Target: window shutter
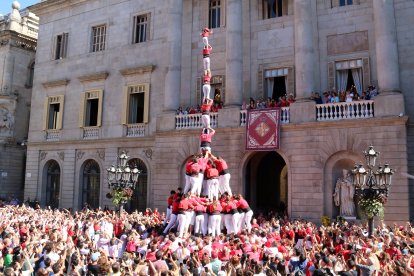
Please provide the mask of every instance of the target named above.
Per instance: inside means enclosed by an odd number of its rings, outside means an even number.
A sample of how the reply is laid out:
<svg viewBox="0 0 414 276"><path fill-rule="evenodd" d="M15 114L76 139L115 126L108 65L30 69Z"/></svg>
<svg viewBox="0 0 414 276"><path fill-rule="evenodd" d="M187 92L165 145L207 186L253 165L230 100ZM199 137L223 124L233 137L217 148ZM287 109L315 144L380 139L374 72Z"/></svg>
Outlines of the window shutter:
<svg viewBox="0 0 414 276"><path fill-rule="evenodd" d="M259 66L258 76L257 80L258 86L258 90L256 95L249 95L252 97L257 97L259 95L264 95L263 82L264 82L263 67L264 66Z"/></svg>
<svg viewBox="0 0 414 276"><path fill-rule="evenodd" d="M335 62L329 62L328 65L328 90L335 89L336 91L335 80Z"/></svg>
<svg viewBox="0 0 414 276"><path fill-rule="evenodd" d="M60 95L62 96L59 96L59 115L57 119L57 129L59 129L59 130L63 128L63 124L64 106L64 95Z"/></svg>
<svg viewBox="0 0 414 276"><path fill-rule="evenodd" d="M201 90L202 84L201 77L197 77L196 84L196 102L197 104L201 102L202 101Z"/></svg>
<svg viewBox="0 0 414 276"><path fill-rule="evenodd" d="M363 87L365 91L371 83L370 74L370 68L369 57L364 57L366 58L362 58L363 66L362 71L363 69Z"/></svg>
<svg viewBox="0 0 414 276"><path fill-rule="evenodd" d="M129 90L128 86L125 86L123 89L123 93L122 114L121 123L124 125L128 124L128 115L130 111L129 110Z"/></svg>
<svg viewBox="0 0 414 276"><path fill-rule="evenodd" d="M85 113L86 105L85 107L86 99L86 93L84 92L85 93L81 93L80 101L79 118L79 127L82 128L85 126L85 120L84 115L85 117Z"/></svg>
<svg viewBox="0 0 414 276"><path fill-rule="evenodd" d="M226 93L225 86L226 88L225 83L226 81L225 76L226 75L223 75L222 78L221 96L221 100L223 103L223 104L225 103Z"/></svg>
<svg viewBox="0 0 414 276"><path fill-rule="evenodd" d="M61 56L62 58L66 58L67 54L68 40L68 33L64 33L62 36L62 52Z"/></svg>
<svg viewBox="0 0 414 276"><path fill-rule="evenodd" d="M295 89L294 84L295 86L294 72L293 67L289 67L288 69L287 82L287 86L286 88L288 93L295 93Z"/></svg>
<svg viewBox="0 0 414 276"><path fill-rule="evenodd" d="M150 41L151 39L151 13L148 13L147 16L147 20L146 35L146 41Z"/></svg>
<svg viewBox="0 0 414 276"><path fill-rule="evenodd" d="M99 101L98 106L99 104L98 111L97 126L100 127L102 126L102 116L103 100L103 90L99 90L98 93L98 97Z"/></svg>
<svg viewBox="0 0 414 276"><path fill-rule="evenodd" d="M223 0L221 1L220 12L220 28L225 27L226 19L226 11L227 1Z"/></svg>
<svg viewBox="0 0 414 276"><path fill-rule="evenodd" d="M148 123L149 113L149 104L150 92L149 94L150 85L151 84L147 83L143 85L145 86L144 102L144 110L143 123Z"/></svg>
<svg viewBox="0 0 414 276"><path fill-rule="evenodd" d="M49 105L49 97L46 97L44 102L43 119L43 130L47 130L48 128L48 121Z"/></svg>

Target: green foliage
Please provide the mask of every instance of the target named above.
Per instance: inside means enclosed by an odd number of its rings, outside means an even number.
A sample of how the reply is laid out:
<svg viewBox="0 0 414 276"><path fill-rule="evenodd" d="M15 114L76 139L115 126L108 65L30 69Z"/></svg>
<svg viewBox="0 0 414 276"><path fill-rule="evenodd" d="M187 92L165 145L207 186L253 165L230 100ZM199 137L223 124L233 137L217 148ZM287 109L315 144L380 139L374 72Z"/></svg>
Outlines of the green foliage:
<svg viewBox="0 0 414 276"><path fill-rule="evenodd" d="M133 194L133 190L129 188L118 188L120 189L116 189L112 190L111 195L112 202L115 206L119 207L120 205L124 204L129 200L130 200Z"/></svg>
<svg viewBox="0 0 414 276"><path fill-rule="evenodd" d="M358 202L361 211L361 215L369 219L369 218L373 218L374 216L378 216L382 219L384 216L384 206L383 201L379 198L366 198L368 199L360 198Z"/></svg>

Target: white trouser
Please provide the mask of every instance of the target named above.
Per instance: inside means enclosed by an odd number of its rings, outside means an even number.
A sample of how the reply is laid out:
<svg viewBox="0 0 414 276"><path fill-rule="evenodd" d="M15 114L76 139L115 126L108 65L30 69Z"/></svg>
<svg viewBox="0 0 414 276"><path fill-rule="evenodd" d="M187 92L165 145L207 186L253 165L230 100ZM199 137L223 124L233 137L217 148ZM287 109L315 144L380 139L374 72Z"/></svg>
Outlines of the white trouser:
<svg viewBox="0 0 414 276"><path fill-rule="evenodd" d="M210 98L209 96L211 88L210 84L204 84L203 87L203 93L204 99L208 98L209 100Z"/></svg>
<svg viewBox="0 0 414 276"><path fill-rule="evenodd" d="M208 193L207 180L204 179L204 174L201 182L202 184L202 194L206 196L208 196Z"/></svg>
<svg viewBox="0 0 414 276"><path fill-rule="evenodd" d="M202 123L204 128L210 128L210 115L208 114L203 114L201 117Z"/></svg>
<svg viewBox="0 0 414 276"><path fill-rule="evenodd" d="M215 196L216 199L218 199L218 184L219 186L218 179L216 178L212 179L207 180L207 192L208 198L212 200Z"/></svg>
<svg viewBox="0 0 414 276"><path fill-rule="evenodd" d="M210 71L210 57L203 57L203 66L204 70L206 70Z"/></svg>
<svg viewBox="0 0 414 276"><path fill-rule="evenodd" d="M164 225L167 223L170 218L172 209L171 207L168 207L166 211L166 217L164 223Z"/></svg>
<svg viewBox="0 0 414 276"><path fill-rule="evenodd" d="M204 222L202 227L203 235L206 235L208 233L209 225L209 215L206 213L204 213Z"/></svg>
<svg viewBox="0 0 414 276"><path fill-rule="evenodd" d="M178 214L178 226L179 238L182 238L184 234L187 222L186 221L187 215L186 213L188 212L186 212Z"/></svg>
<svg viewBox="0 0 414 276"><path fill-rule="evenodd" d="M225 214L224 216L224 220L225 226L227 230L227 234L234 233L234 229L233 224L234 224L233 219L233 214Z"/></svg>
<svg viewBox="0 0 414 276"><path fill-rule="evenodd" d="M183 192L185 194L189 191L191 190L190 176L186 174L185 175L185 186Z"/></svg>
<svg viewBox="0 0 414 276"><path fill-rule="evenodd" d="M203 37L202 39L204 46L208 46L209 42L208 41L208 37Z"/></svg>
<svg viewBox="0 0 414 276"><path fill-rule="evenodd" d="M202 194L203 188L204 177L204 173L199 173L197 183L197 194L200 195Z"/></svg>
<svg viewBox="0 0 414 276"><path fill-rule="evenodd" d="M200 194L199 190L202 188L199 189L199 174L195 174L197 175L193 175L190 177L189 178L191 190L192 195L193 194L197 194L198 197Z"/></svg>
<svg viewBox="0 0 414 276"><path fill-rule="evenodd" d="M163 232L165 234L167 234L169 231L175 224L177 220L177 215L172 213L171 212L170 220L167 226Z"/></svg>
<svg viewBox="0 0 414 276"><path fill-rule="evenodd" d="M221 217L220 214L216 214L218 215L210 215L209 220L209 234L210 234L214 237L220 235L221 231L220 230Z"/></svg>
<svg viewBox="0 0 414 276"><path fill-rule="evenodd" d="M243 218L241 217L245 214L241 213L238 213L238 212L234 214L233 215L233 225L235 233L236 233L240 232L241 226L241 221Z"/></svg>
<svg viewBox="0 0 414 276"><path fill-rule="evenodd" d="M186 212L186 224L187 224L186 228L187 230L190 225L194 225L195 219L195 214L193 210L190 210Z"/></svg>
<svg viewBox="0 0 414 276"><path fill-rule="evenodd" d="M244 212L244 217L242 227L244 227L244 225L245 225L249 233L251 232L251 227L252 229L251 222L253 215L253 211L251 210L249 211L245 213Z"/></svg>
<svg viewBox="0 0 414 276"><path fill-rule="evenodd" d="M232 196L232 194L231 190L230 185L229 186L231 176L230 173L225 173L227 174L221 175L219 177L219 191L222 195L225 191L226 192L231 196Z"/></svg>
<svg viewBox="0 0 414 276"><path fill-rule="evenodd" d="M194 230L194 234L199 234L200 230L203 235L205 235L206 231L204 221L204 215L202 212L202 214L195 216L195 223Z"/></svg>

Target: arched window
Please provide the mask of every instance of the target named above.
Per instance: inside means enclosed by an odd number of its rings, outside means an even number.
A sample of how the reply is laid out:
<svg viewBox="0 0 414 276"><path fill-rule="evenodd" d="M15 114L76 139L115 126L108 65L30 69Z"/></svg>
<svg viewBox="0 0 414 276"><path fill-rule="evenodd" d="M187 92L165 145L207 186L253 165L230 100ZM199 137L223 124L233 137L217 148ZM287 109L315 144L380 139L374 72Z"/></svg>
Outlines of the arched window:
<svg viewBox="0 0 414 276"><path fill-rule="evenodd" d="M28 70L29 70L28 73L27 84L25 85L29 88L31 88L33 86L34 74L35 62L33 62L29 65Z"/></svg>
<svg viewBox="0 0 414 276"><path fill-rule="evenodd" d="M55 160L51 160L46 163L44 171L45 175L43 187L42 198L41 202L46 206L50 206L52 208L59 208L60 190L60 180L61 172L59 164Z"/></svg>
<svg viewBox="0 0 414 276"><path fill-rule="evenodd" d="M137 185L136 186L132 197L130 202L126 208L129 211L133 211L137 210L140 211L145 211L145 210L147 206L147 193L148 175L147 168L145 164L142 160L135 158L128 161L128 165L132 168L137 167L141 172L139 176Z"/></svg>
<svg viewBox="0 0 414 276"><path fill-rule="evenodd" d="M83 164L81 191L81 208L87 206L94 209L99 207L100 199L100 169L99 165L96 161L92 160L88 160Z"/></svg>

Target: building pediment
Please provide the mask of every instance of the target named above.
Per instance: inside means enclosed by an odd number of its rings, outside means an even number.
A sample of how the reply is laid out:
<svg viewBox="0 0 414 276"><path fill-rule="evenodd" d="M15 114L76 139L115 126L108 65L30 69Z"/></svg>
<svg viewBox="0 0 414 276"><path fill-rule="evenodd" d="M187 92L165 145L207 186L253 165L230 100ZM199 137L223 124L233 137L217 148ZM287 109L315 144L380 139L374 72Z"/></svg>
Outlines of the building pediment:
<svg viewBox="0 0 414 276"><path fill-rule="evenodd" d="M42 83L42 85L46 88L56 87L61 86L66 86L69 82L69 80L67 79L61 79L63 80L58 80L46 82Z"/></svg>
<svg viewBox="0 0 414 276"><path fill-rule="evenodd" d="M146 66L141 66L129 68L123 69L120 70L121 75L126 76L141 74L150 73L155 70L155 65L144 65Z"/></svg>
<svg viewBox="0 0 414 276"><path fill-rule="evenodd" d="M110 75L109 74L108 72L97 72L99 73L90 74L78 77L79 81L83 83L84 82L91 82L103 80L108 79L106 78Z"/></svg>

